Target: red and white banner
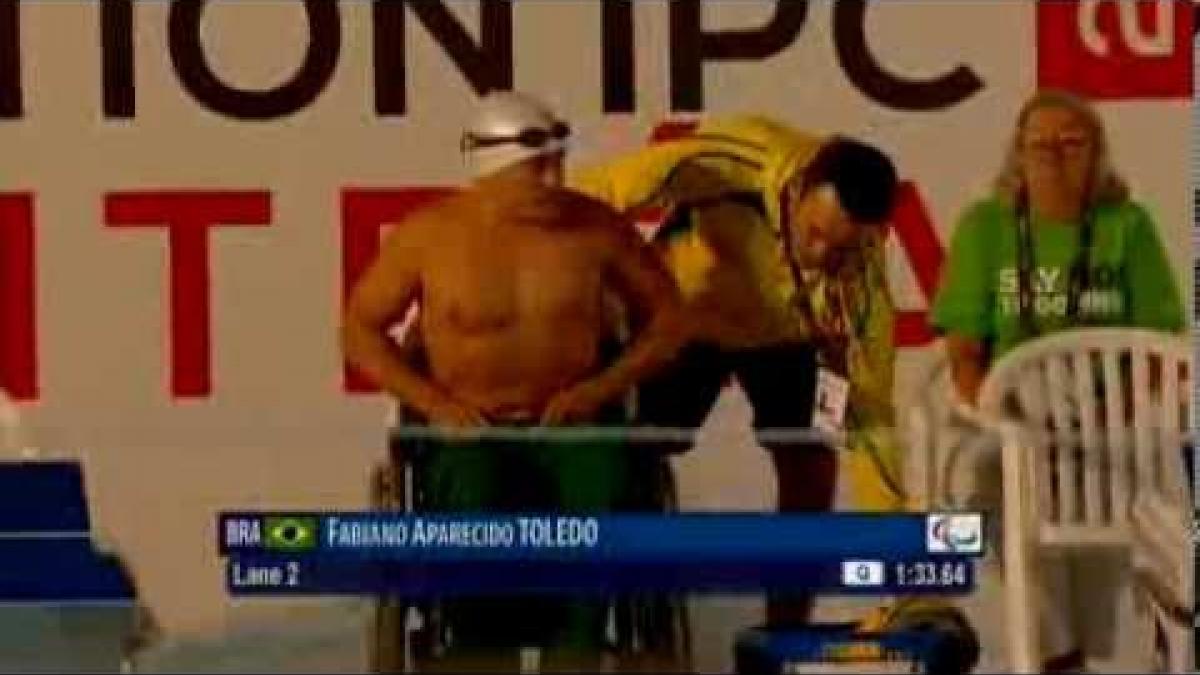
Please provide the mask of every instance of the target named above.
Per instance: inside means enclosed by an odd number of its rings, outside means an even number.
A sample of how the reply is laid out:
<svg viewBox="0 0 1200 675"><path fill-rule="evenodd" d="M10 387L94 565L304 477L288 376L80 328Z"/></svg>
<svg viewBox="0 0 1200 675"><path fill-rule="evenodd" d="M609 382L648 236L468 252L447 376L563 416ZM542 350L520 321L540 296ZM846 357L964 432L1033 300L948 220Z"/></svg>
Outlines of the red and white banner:
<svg viewBox="0 0 1200 675"><path fill-rule="evenodd" d="M638 6L628 3L340 3L318 0L302 3L7 3L0 12L0 114L7 185L0 196L1 298L0 380L15 397L100 419L171 401L207 401L208 407L284 405L309 420L320 420L323 403L372 390L338 364L334 333L341 297L373 255L380 228L462 180L453 138L481 88L516 85L553 99L582 132L577 161L607 156L651 138L662 121L709 112L753 111L773 114L804 128L860 134L893 151L908 183L896 220L893 281L903 306L896 339L903 347L922 348L931 338L922 314L936 285L944 245L958 210L982 189L1002 156L1015 109L1036 84L1074 89L1123 105L1106 110L1121 167L1159 215L1168 240L1184 242L1185 154L1193 6L1180 1L1012 3L690 3ZM531 36L551 25L571 52ZM65 39L81 47L68 55L55 47ZM272 50L260 48L265 32L278 38Z"/></svg>

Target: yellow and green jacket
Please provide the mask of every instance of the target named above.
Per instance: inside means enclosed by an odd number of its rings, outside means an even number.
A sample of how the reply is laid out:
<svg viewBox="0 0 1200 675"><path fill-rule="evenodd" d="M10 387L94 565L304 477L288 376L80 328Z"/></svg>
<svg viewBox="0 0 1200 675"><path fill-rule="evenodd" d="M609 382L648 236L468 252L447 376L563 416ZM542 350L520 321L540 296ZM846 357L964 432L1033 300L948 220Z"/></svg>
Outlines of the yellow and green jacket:
<svg viewBox="0 0 1200 675"><path fill-rule="evenodd" d="M574 187L632 216L653 208L672 214L658 240L695 319L695 337L734 349L797 341L837 346L822 354L827 364L847 375L851 385L849 420L852 447L871 447L882 478L898 491L899 477L890 431L894 424L892 394L895 351L893 340L893 304L886 284L882 236L840 267L836 274L802 272L800 285L788 263L783 242L787 186L806 166L825 140L758 115L706 120L688 137L651 145L605 164L586 169L571 178Z"/></svg>

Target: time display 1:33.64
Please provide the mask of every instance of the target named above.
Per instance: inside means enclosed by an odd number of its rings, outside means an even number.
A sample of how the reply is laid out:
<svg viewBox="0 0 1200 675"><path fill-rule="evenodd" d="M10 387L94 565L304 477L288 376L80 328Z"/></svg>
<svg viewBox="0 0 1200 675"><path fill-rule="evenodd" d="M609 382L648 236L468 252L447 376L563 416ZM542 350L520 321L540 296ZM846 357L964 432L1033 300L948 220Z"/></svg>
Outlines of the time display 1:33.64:
<svg viewBox="0 0 1200 675"><path fill-rule="evenodd" d="M971 562L966 560L948 560L946 561L917 561L897 562L893 564L893 581L896 586L909 588L966 588L972 584Z"/></svg>

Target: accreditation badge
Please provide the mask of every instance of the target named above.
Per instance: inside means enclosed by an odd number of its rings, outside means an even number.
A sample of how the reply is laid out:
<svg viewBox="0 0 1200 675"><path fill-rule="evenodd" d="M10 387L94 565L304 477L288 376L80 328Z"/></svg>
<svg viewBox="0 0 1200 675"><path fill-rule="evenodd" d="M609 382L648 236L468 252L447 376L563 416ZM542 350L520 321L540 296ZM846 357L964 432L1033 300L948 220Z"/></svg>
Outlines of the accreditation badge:
<svg viewBox="0 0 1200 675"><path fill-rule="evenodd" d="M827 433L834 434L841 433L844 429L845 417L849 399L850 385L848 380L827 367L820 367L818 370L812 418L812 426Z"/></svg>

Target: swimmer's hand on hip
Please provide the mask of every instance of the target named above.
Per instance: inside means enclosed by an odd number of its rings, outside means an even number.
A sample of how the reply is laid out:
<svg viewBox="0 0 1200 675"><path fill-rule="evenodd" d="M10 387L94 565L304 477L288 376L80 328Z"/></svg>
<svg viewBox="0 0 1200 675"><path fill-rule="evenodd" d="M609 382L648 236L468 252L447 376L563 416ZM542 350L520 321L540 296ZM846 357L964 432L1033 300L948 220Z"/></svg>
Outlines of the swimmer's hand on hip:
<svg viewBox="0 0 1200 675"><path fill-rule="evenodd" d="M594 380L583 382L562 391L551 398L543 412L540 423L545 426L584 422L594 419L599 412L613 397L606 387L599 382Z"/></svg>
<svg viewBox="0 0 1200 675"><path fill-rule="evenodd" d="M472 430L489 425L486 416L478 409L447 396L440 396L427 404L422 412L428 420L428 424L437 428L442 431L448 436L458 438L469 438L472 434Z"/></svg>

